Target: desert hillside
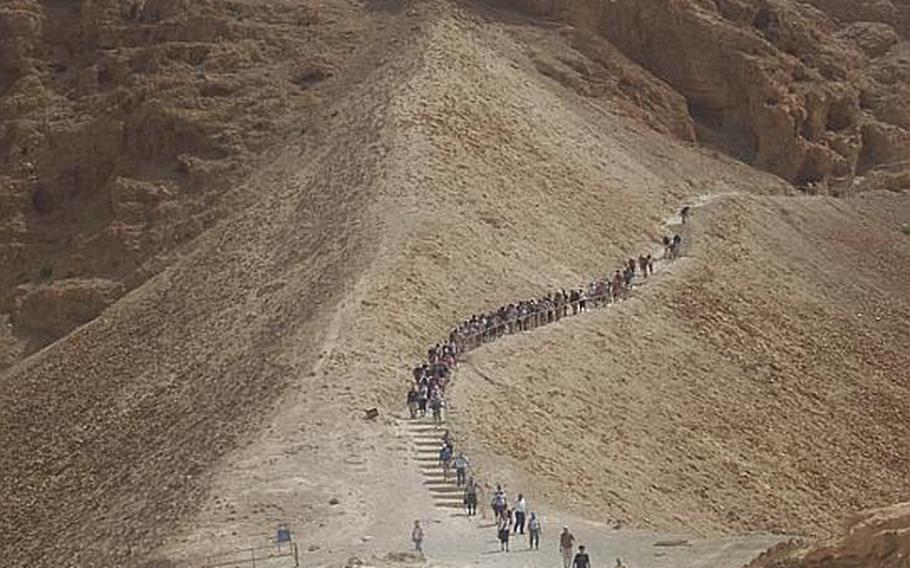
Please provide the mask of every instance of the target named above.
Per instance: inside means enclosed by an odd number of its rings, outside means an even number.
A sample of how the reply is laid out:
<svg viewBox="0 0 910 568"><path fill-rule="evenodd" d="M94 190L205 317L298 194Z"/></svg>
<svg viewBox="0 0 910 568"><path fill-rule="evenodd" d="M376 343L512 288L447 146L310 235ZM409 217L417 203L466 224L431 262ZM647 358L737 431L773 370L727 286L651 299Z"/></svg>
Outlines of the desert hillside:
<svg viewBox="0 0 910 568"><path fill-rule="evenodd" d="M908 83L910 76L910 5L904 0L853 3L836 0L723 0L709 1L619 0L604 2L597 0L497 0L493 3L571 24L569 34L582 52L627 57L668 85L676 96L672 106L685 116L697 138L762 169L769 170L809 190L842 194L870 186L889 187L906 183L906 174L896 181L890 173L892 166L905 173L910 149L910 115ZM635 89L618 73L607 80L627 89ZM568 70L571 75L589 76L590 66ZM676 127L676 134L688 137L688 129ZM597 44L600 37L610 42L605 50Z"/></svg>
<svg viewBox="0 0 910 568"><path fill-rule="evenodd" d="M242 181L273 158L268 151L287 138L317 128L334 83L370 43L371 17L349 2L244 1L240 2L128 1L40 2L36 0L4 0L0 5L0 236L0 318L0 368L5 367L93 319L106 307L171 263L173 252L257 195L239 188ZM361 43L349 41L354 35L367 40ZM312 149L304 148L300 155L310 157Z"/></svg>
<svg viewBox="0 0 910 568"><path fill-rule="evenodd" d="M466 358L455 382L449 426L484 480L522 488L553 512L647 531L612 534L656 566L661 561L637 543L666 531L723 538L680 552L694 568L729 566L777 541L766 533L831 534L846 514L907 498L907 389L910 243L906 169L906 3L884 2L859 24L841 2L723 1L528 3L375 0L56 2L6 0L0 7L0 171L1 224L0 337L0 554L13 567L207 567L210 556L266 542L280 522L294 528L307 566L342 566L353 554L397 559L415 517L482 547L481 524L445 515L432 505L402 405L412 366L461 319L510 302L581 283L654 246L681 205L702 202L685 232L685 255L622 305L483 347ZM427 553L430 565L508 567L507 557L471 559L452 549Z"/></svg>
<svg viewBox="0 0 910 568"><path fill-rule="evenodd" d="M698 209L686 235L692 241L682 261L630 303L477 351L456 385L457 422L472 446L491 453L491 467L503 466L522 472L527 482L566 506L625 523L693 530L697 532L768 530L791 534L828 534L849 514L868 506L883 506L903 500L910 489L906 475L910 388L906 381L910 343L905 326L910 313L910 290L904 268L910 261L910 243L899 224L910 215L910 200L905 196L871 195L854 199L725 197Z"/></svg>

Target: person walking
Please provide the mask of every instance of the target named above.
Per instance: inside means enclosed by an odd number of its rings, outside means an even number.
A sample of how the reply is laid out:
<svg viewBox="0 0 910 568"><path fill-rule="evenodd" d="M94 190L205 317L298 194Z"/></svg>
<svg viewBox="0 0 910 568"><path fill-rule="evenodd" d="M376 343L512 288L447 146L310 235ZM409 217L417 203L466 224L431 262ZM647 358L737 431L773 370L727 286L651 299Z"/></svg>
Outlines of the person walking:
<svg viewBox="0 0 910 568"><path fill-rule="evenodd" d="M452 447L444 442L439 452L439 464L442 468L443 474L443 480L447 481L452 458Z"/></svg>
<svg viewBox="0 0 910 568"><path fill-rule="evenodd" d="M476 516L478 499L477 490L477 486L472 478L470 478L466 485L464 500L468 516Z"/></svg>
<svg viewBox="0 0 910 568"><path fill-rule="evenodd" d="M578 552L575 556L573 561L572 568L591 568L590 559L584 545L579 545Z"/></svg>
<svg viewBox="0 0 910 568"><path fill-rule="evenodd" d="M419 520L415 520L414 524L414 528L412 529L411 538L414 544L416 553L423 554L422 544L424 539L424 532Z"/></svg>
<svg viewBox="0 0 910 568"><path fill-rule="evenodd" d="M419 394L416 385L408 391L407 398L407 405L411 419L415 419L417 416L418 404L418 400Z"/></svg>
<svg viewBox="0 0 910 568"><path fill-rule="evenodd" d="M509 551L509 542L511 530L509 517L505 515L501 515L497 523L498 531L498 535L500 543L500 551Z"/></svg>
<svg viewBox="0 0 910 568"><path fill-rule="evenodd" d="M494 512L494 515L497 519L501 517L503 512L507 506L507 502L506 495L501 486L502 485L498 485L491 501L491 505Z"/></svg>
<svg viewBox="0 0 910 568"><path fill-rule="evenodd" d="M564 526L561 534L560 535L559 548L561 556L563 560L563 568L573 568L573 559L574 543L575 539L569 530L568 526Z"/></svg>
<svg viewBox="0 0 910 568"><path fill-rule="evenodd" d="M514 512L514 533L524 535L525 524L527 511L527 503L522 494L519 494L513 510Z"/></svg>
<svg viewBox="0 0 910 568"><path fill-rule="evenodd" d="M529 548L535 550L539 550L539 546L541 531L541 524L536 512L531 512L528 522L529 540Z"/></svg>
<svg viewBox="0 0 910 568"><path fill-rule="evenodd" d="M468 459L464 456L462 452L459 452L453 462L456 472L456 485L460 487L465 484L467 468L470 466Z"/></svg>

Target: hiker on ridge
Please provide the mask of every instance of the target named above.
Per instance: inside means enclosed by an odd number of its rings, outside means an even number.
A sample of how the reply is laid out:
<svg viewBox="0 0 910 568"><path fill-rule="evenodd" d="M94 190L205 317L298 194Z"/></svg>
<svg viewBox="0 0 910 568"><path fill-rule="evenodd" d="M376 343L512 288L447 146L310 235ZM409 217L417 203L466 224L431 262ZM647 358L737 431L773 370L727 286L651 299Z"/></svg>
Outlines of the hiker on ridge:
<svg viewBox="0 0 910 568"><path fill-rule="evenodd" d="M497 528L500 545L500 551L509 551L510 525L508 517L503 516L498 519Z"/></svg>
<svg viewBox="0 0 910 568"><path fill-rule="evenodd" d="M478 499L477 486L472 477L467 482L464 497L464 501L468 516L472 516L476 515Z"/></svg>
<svg viewBox="0 0 910 568"><path fill-rule="evenodd" d="M439 463L443 470L443 478L446 482L448 474L451 464L452 456L453 451L451 446L445 443L444 443L441 448L439 452Z"/></svg>
<svg viewBox="0 0 910 568"><path fill-rule="evenodd" d="M644 255L640 255L638 259L639 271L646 279L648 275L648 259Z"/></svg>
<svg viewBox="0 0 910 568"><path fill-rule="evenodd" d="M497 519L501 517L506 507L506 497L505 493L502 489L501 485L498 485L492 499L491 503L494 513L494 515Z"/></svg>
<svg viewBox="0 0 910 568"><path fill-rule="evenodd" d="M407 405L409 413L411 419L415 419L417 415L418 403L418 393L415 386L410 389L407 394Z"/></svg>

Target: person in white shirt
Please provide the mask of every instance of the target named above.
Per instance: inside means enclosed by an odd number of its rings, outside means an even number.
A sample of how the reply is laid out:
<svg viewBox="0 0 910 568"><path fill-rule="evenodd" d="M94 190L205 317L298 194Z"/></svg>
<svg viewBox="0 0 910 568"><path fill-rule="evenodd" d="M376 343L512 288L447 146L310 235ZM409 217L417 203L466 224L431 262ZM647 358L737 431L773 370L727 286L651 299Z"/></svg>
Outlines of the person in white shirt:
<svg viewBox="0 0 910 568"><path fill-rule="evenodd" d="M514 528L513 532L516 534L524 534L526 516L528 509L527 503L522 494L519 494L514 509Z"/></svg>

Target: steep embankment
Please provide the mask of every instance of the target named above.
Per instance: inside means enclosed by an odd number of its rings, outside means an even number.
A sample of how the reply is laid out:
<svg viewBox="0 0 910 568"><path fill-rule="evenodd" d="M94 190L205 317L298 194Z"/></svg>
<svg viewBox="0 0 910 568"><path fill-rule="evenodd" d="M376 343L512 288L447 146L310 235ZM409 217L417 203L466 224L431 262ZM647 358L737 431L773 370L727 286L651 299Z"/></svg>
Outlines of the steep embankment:
<svg viewBox="0 0 910 568"><path fill-rule="evenodd" d="M3 445L0 552L14 566L108 566L141 565L154 555L162 564L199 565L196 556L266 540L278 522L287 522L302 541L308 564L345 560L351 551L400 549L416 512L427 506L393 420L361 421L362 409L379 404L382 414L400 408L410 366L461 317L555 287L577 284L658 239L663 216L705 191L786 194L790 188L778 178L664 135L686 130L678 95L616 54L586 55L566 32L513 15L506 18L443 1L404 3L379 1L356 4L325 2L324 23L347 16L359 23L352 60L339 70L321 105L310 110L269 166L257 171L242 191L228 200L235 213L182 249L174 265L115 304L103 316L0 375L0 441ZM602 75L593 82L565 70L593 69ZM627 79L617 92L608 80L615 71ZM500 419L476 425L481 435ZM560 352L571 354L572 344L560 339ZM745 228L736 242L751 242Z"/></svg>
<svg viewBox="0 0 910 568"><path fill-rule="evenodd" d="M901 500L910 488L906 477L910 387L905 383L910 349L906 327L910 304L907 276L910 242L898 228L910 215L910 199L905 195L873 195L845 201L816 198L723 198L696 211L685 258L631 303L491 346L473 354L456 387L460 431L467 433L472 448L483 448L489 475L504 466L555 502L595 515L643 525L714 533L759 530L818 533L830 532L846 515L870 505L887 505Z"/></svg>

